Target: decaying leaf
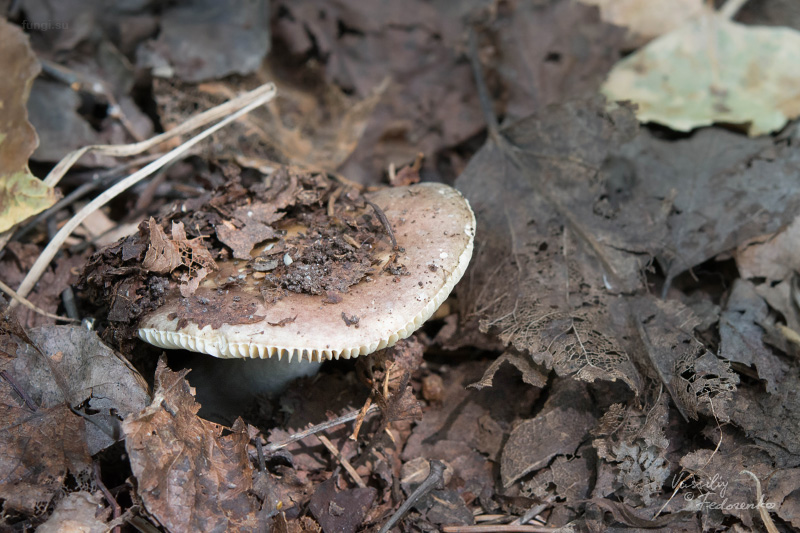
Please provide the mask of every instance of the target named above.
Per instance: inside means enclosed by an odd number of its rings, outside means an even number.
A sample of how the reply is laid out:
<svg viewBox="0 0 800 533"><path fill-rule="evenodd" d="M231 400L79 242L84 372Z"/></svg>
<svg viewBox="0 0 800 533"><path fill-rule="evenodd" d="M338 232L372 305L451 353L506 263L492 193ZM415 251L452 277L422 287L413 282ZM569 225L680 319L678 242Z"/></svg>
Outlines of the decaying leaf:
<svg viewBox="0 0 800 533"><path fill-rule="evenodd" d="M636 327L651 369L657 378L665 387L677 407L684 417L697 418L699 412L717 417L721 420L727 420L727 407L739 378L730 368L729 363L714 356L694 337L694 330L700 321L689 308L675 300L663 301L651 295L630 298L630 313L636 322Z"/></svg>
<svg viewBox="0 0 800 533"><path fill-rule="evenodd" d="M702 350L698 353L687 352L678 357L673 371L676 377L675 387L679 401L689 408L688 415L696 419L701 408L721 421L727 421L729 417L728 406L734 396L739 379L738 375L731 369L728 362L718 358L710 352Z"/></svg>
<svg viewBox="0 0 800 533"><path fill-rule="evenodd" d="M316 169L335 170L349 157L364 132L367 121L385 89L387 84L375 87L373 92L364 99L356 100L346 95L338 87L321 82L309 87L291 84L284 78L266 73L267 78L276 80L278 91L276 99L265 107L254 111L219 135L221 139L213 148L227 155L230 151L259 159L274 160ZM240 81L234 86L225 82L208 83L199 86L157 80L155 84L156 99L161 109L162 118L167 128L182 122L193 113L197 102L203 102L203 106L218 104L233 97L241 88Z"/></svg>
<svg viewBox="0 0 800 533"><path fill-rule="evenodd" d="M770 393L778 393L778 381L789 369L788 365L772 353L772 349L764 343L764 334L769 322L768 306L758 294L752 283L739 279L734 284L725 309L720 318L720 350L722 355L732 362L740 363L756 368L760 378L766 382L766 390Z"/></svg>
<svg viewBox="0 0 800 533"><path fill-rule="evenodd" d="M28 167L28 160L38 144L38 138L28 119L26 106L33 80L40 72L40 65L30 47L28 38L21 29L5 20L0 20L0 48L4 51L0 60L0 71L4 73L0 86L0 232L5 231L24 219L49 207L56 201L55 191L32 175Z"/></svg>
<svg viewBox="0 0 800 533"><path fill-rule="evenodd" d="M751 139L720 129L704 129L685 139L667 141L644 130L620 150L620 163L627 166L632 188L630 200L619 204L624 210L635 203L649 206L639 218L639 226L633 235L647 241L665 272L668 286L677 275L739 245L748 239L777 231L792 221L800 206L800 189L796 185L796 170L800 164L800 154L793 142L774 142L769 139ZM630 249L632 245L621 242L621 246Z"/></svg>
<svg viewBox="0 0 800 533"><path fill-rule="evenodd" d="M40 515L46 511L51 501L62 489L66 476L70 474L87 488L91 488L91 458L88 453L84 431L85 427L83 419L73 414L66 404L33 412L24 405L20 406L8 383L3 382L0 387L0 417L3 421L0 427L0 448L4 453L0 455L0 499L4 500L4 509L29 514Z"/></svg>
<svg viewBox="0 0 800 533"><path fill-rule="evenodd" d="M105 533L108 529L107 520L111 513L111 508L104 508L99 496L99 491L95 494L85 491L69 493L64 499L60 501L47 521L35 529L40 533L61 533L65 532L86 533Z"/></svg>
<svg viewBox="0 0 800 533"><path fill-rule="evenodd" d="M599 7L602 19L615 25L627 27L631 32L648 39L656 37L676 29L689 20L705 12L706 5L703 0L674 0L668 3L654 2L647 0L578 0L582 3Z"/></svg>
<svg viewBox="0 0 800 533"><path fill-rule="evenodd" d="M279 234L269 225L284 217L285 212L277 213L279 205L272 203L243 206L236 209L233 214L235 221L224 221L216 227L216 234L220 241L232 249L234 258L251 261L251 252L256 245L268 240L277 238Z"/></svg>
<svg viewBox="0 0 800 533"><path fill-rule="evenodd" d="M721 435L717 432L712 438L722 440L718 450L705 448L689 453L679 461L684 470L677 475L671 483L677 487L682 480L681 487L688 510L700 511L704 514L720 514L737 517L746 526L762 531L762 525L754 522L758 521L756 488L752 478L741 472L745 470L750 471L760 479L764 492L761 504L772 510L776 508L778 503L773 499L771 479L777 474L779 479L785 477L775 470L769 455L758 447L754 447L739 434L730 429L725 429Z"/></svg>
<svg viewBox="0 0 800 533"><path fill-rule="evenodd" d="M93 488L91 478L91 458L87 450L84 419L72 413L67 404L62 401L47 405L31 397L38 392L22 380L14 364L26 356L15 355L20 351L35 350L26 340L26 335L19 327L11 324L16 331L3 329L0 333L0 369L3 373L0 379L0 451L0 498L3 510L35 515L41 515L46 512L52 500L63 488L67 475L71 475L81 488L88 490Z"/></svg>
<svg viewBox="0 0 800 533"><path fill-rule="evenodd" d="M591 411L591 401L587 393L585 383L567 380L559 380L554 386L554 391L537 417L522 422L511 433L503 449L501 471L503 486L507 487L526 474L543 468L557 455L572 455L597 421Z"/></svg>
<svg viewBox="0 0 800 533"><path fill-rule="evenodd" d="M224 427L199 418L196 414L200 406L195 402L183 373L171 372L162 358L156 371L156 386L153 402L136 416L127 418L123 425L132 470L138 481L138 492L145 506L167 529L177 531L253 531L266 528L258 515L259 504L251 490L253 471L247 452L248 435L245 425L238 420L231 429L231 434L223 436Z"/></svg>
<svg viewBox="0 0 800 533"><path fill-rule="evenodd" d="M620 228L626 235L642 228L642 220L652 219L645 206L628 203L611 218L595 212L594 206L607 189L606 180L618 180L605 163L618 144L633 135L637 128L629 111L623 108L607 115L600 100L551 107L502 130L479 151L456 183L473 205L480 229L466 294L459 298L470 306L461 315L479 315L482 331L496 330L501 340L522 352L530 353L536 362L555 369L561 375L572 375L585 381L621 379L635 391L639 390L639 375L617 339L616 314L609 311L615 300L613 291L636 290L640 285L641 256L634 252L645 252L652 242L619 242Z"/></svg>
<svg viewBox="0 0 800 533"><path fill-rule="evenodd" d="M233 74L248 74L257 70L270 48L270 12L268 0L258 0L239 5L234 9L214 1L201 0L186 4L172 5L164 9L157 38L144 42L137 50L138 66L153 68L154 75L165 77L176 76L181 79L192 82L221 78Z"/></svg>
<svg viewBox="0 0 800 533"><path fill-rule="evenodd" d="M291 57L305 62L308 57L319 57L321 71L326 81L359 98L369 98L388 76L391 80L366 124L366 130L352 156L344 165L343 172L348 178L364 183L375 183L390 161L398 165L413 160L418 152L423 152L429 156L443 152L479 133L483 125L469 65L463 60L462 31L459 21L474 5L447 2L433 3L423 0L410 0L402 4L383 2L372 4L367 12L359 0L328 1L324 0L275 0L276 9L273 24L276 38L285 45ZM291 101L302 94L291 94ZM348 120L344 133L351 128Z"/></svg>
<svg viewBox="0 0 800 533"><path fill-rule="evenodd" d="M670 474L670 468L666 456L669 440L665 437L664 429L668 422L668 401L666 396L662 396L650 409L644 411L631 406L625 407L620 404L615 404L605 413L598 426L592 433L597 437L593 442L599 457L611 464L616 475L616 481L623 490L617 493L632 505L650 505L654 496L659 494L664 483Z"/></svg>
<svg viewBox="0 0 800 533"><path fill-rule="evenodd" d="M334 531L342 533L354 533L361 525L367 513L373 504L377 492L374 487L355 488L341 491L336 490L335 477L331 478L320 484L309 502L309 510L323 529L323 531Z"/></svg>
<svg viewBox="0 0 800 533"><path fill-rule="evenodd" d="M800 115L800 75L795 67L800 59L800 32L788 28L747 26L734 22L717 13L704 13L674 31L659 38L619 62L612 70L601 91L612 101L628 100L638 105L637 116L642 122L657 122L680 132L715 123L741 124L752 137L781 129L787 121Z"/></svg>
<svg viewBox="0 0 800 533"><path fill-rule="evenodd" d="M596 94L608 71L619 58L626 45L626 30L603 21L597 9L576 1L546 1L542 2L522 2L504 7L486 8L487 14L475 18L482 21L479 27L486 32L485 39L492 43L484 53L493 53L485 65L488 72L496 71L503 83L506 115L518 119L540 111L553 104L561 104L570 100L586 98ZM554 27L570 29L566 31L552 32Z"/></svg>
<svg viewBox="0 0 800 533"><path fill-rule="evenodd" d="M505 441L515 421L530 415L541 390L521 382L517 371L505 365L494 375L494 386L478 391L465 389L465 385L476 381L484 371L485 364L476 361L454 367L443 375L443 396L449 401L427 408L424 418L415 425L402 452L403 460L409 462L421 457L446 461L452 468L456 486L461 486L461 490L477 494L490 489L496 481L491 465L486 462L486 456L493 462L499 462Z"/></svg>
<svg viewBox="0 0 800 533"><path fill-rule="evenodd" d="M546 500L556 497L570 501L583 500L588 496L589 488L584 481L593 469L594 465L590 459L592 453L586 453L580 448L575 457L557 456L548 468L542 470L531 479L521 484L522 493L530 497Z"/></svg>
<svg viewBox="0 0 800 533"><path fill-rule="evenodd" d="M547 377L538 370L529 356L510 351L506 351L491 364L486 370L480 381L470 384L469 387L479 390L492 386L495 373L506 363L510 364L520 371L524 382L536 387L544 387L547 382Z"/></svg>
<svg viewBox="0 0 800 533"><path fill-rule="evenodd" d="M800 388L800 378L795 367L779 377L777 383L777 391L771 394L764 394L762 386L754 386L740 387L729 403L728 411L731 421L743 430L747 436L761 448L767 451L781 467L789 467L800 466L800 400L797 392Z"/></svg>
<svg viewBox="0 0 800 533"><path fill-rule="evenodd" d="M82 413L88 422L85 440L92 455L106 448L122 438L120 424L126 417L143 409L149 402L148 387L142 376L121 356L102 343L95 332L76 326L45 326L28 330L28 336L35 345L23 345L17 349L17 356L11 363L9 367L15 378L37 404L45 408L54 407L65 402Z"/></svg>
<svg viewBox="0 0 800 533"><path fill-rule="evenodd" d="M788 226L771 235L761 235L740 245L735 255L737 266L743 279L749 280L755 285L755 290L769 305L773 309L780 312L788 327L796 332L800 332L800 309L796 303L798 283L797 265L800 265L800 249L797 245L800 240L800 218L795 218Z"/></svg>

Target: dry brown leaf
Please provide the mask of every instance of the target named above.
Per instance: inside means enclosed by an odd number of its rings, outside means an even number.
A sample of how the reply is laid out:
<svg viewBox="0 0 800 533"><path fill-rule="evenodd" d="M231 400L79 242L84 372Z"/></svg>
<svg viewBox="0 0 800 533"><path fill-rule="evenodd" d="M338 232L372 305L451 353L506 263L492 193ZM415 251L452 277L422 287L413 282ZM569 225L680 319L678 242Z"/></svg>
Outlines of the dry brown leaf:
<svg viewBox="0 0 800 533"><path fill-rule="evenodd" d="M181 282L180 289L182 295L186 297L194 294L202 280L212 271L217 269L216 263L200 237L192 239L188 239L182 222L173 222L171 240L152 216L148 221L149 235L149 243L146 255L142 264L145 269L152 272L163 274L171 272L180 267L186 267L189 271L181 274L180 278Z"/></svg>
<svg viewBox="0 0 800 533"><path fill-rule="evenodd" d="M84 420L71 412L66 404L32 411L20 401L8 383L4 379L0 384L0 447L3 452L0 456L0 499L4 500L4 510L33 515L41 515L46 512L52 499L62 491L67 475L72 475L84 489L90 489L92 467L86 444Z"/></svg>
<svg viewBox="0 0 800 533"><path fill-rule="evenodd" d="M138 492L148 512L155 516L163 526L172 531L255 531L265 527L257 513L260 505L251 491L253 471L247 452L249 437L244 425L238 420L231 429L231 433L223 436L224 427L199 418L196 414L200 406L195 402L183 373L173 373L161 358L155 375L156 385L153 402L137 416L128 418L123 425L132 471L137 480Z"/></svg>
<svg viewBox="0 0 800 533"><path fill-rule="evenodd" d="M144 408L149 401L148 388L144 379L127 360L102 343L95 332L76 326L45 326L29 330L27 334L36 347L25 344L16 349L17 357L9 363L9 371L13 373L17 382L42 408L54 408L65 402L74 409L81 412L84 418L91 423L85 428L85 440L92 455L110 446L121 438L120 421Z"/></svg>
<svg viewBox="0 0 800 533"><path fill-rule="evenodd" d="M154 218L150 217L148 224L150 241L142 266L147 270L158 273L166 273L171 272L182 265L181 255L176 244L168 238L166 234L159 224L157 224Z"/></svg>

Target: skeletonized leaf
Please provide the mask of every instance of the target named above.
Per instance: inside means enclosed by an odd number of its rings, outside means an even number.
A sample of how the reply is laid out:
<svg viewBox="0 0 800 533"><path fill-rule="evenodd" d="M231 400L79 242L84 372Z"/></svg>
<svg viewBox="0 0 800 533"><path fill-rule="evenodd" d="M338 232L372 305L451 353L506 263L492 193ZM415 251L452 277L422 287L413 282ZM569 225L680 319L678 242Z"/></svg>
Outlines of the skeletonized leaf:
<svg viewBox="0 0 800 533"><path fill-rule="evenodd" d="M40 72L40 65L30 47L28 39L20 29L3 20L0 20L0 63L0 71L3 75L0 79L0 232L5 231L24 219L45 209L56 201L55 191L32 175L28 169L28 159L38 145L36 133L28 120L26 106L33 80Z"/></svg>
<svg viewBox="0 0 800 533"><path fill-rule="evenodd" d="M630 100L638 105L637 117L643 122L657 122L680 132L717 122L744 125L752 137L781 129L787 121L800 115L800 70L796 68L800 58L800 33L790 28L747 26L733 22L716 13L698 16L676 30L653 41L635 53L620 61L612 70L601 91L612 101Z"/></svg>

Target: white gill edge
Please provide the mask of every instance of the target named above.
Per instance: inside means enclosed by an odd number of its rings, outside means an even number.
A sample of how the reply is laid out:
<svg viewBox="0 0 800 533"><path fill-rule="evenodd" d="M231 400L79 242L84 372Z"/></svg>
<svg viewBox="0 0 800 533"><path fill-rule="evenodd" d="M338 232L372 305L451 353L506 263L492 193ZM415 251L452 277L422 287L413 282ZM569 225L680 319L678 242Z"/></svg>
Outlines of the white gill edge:
<svg viewBox="0 0 800 533"><path fill-rule="evenodd" d="M348 359L369 354L388 347L394 346L397 341L408 337L430 318L448 296L457 282L461 279L472 257L475 226L475 217L467 200L464 199L472 217L471 224L465 225L465 234L470 237L468 245L460 256L456 267L449 280L417 315L399 330L385 338L367 345L354 346L342 349L316 348L295 348L283 346L274 346L245 342L228 342L227 337L221 336L211 339L207 339L183 333L162 331L152 328L140 328L137 335L143 340L158 347L169 349L183 349L204 353L221 358L270 358L276 355L279 361L286 355L288 362L305 360L320 362L326 360Z"/></svg>

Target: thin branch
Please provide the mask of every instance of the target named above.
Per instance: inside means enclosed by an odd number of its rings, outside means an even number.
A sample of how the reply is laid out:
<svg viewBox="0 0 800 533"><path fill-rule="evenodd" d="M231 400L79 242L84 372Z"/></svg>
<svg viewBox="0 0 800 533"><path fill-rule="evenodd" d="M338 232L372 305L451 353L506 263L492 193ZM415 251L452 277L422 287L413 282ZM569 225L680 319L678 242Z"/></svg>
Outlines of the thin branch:
<svg viewBox="0 0 800 533"><path fill-rule="evenodd" d="M348 473L359 488L366 488L366 485L352 465L341 453L326 436L320 434L316 436Z"/></svg>
<svg viewBox="0 0 800 533"><path fill-rule="evenodd" d="M43 274L63 243L76 227L92 213L106 203L165 165L179 158L194 146L220 129L256 108L271 100L276 92L273 84L268 84L256 90L246 94L247 98L239 97L236 102L240 105L244 102L250 102L239 110L138 171L118 183L100 195L73 216L58 232L43 251L16 292L22 297L26 297ZM229 102L218 107L228 106Z"/></svg>
<svg viewBox="0 0 800 533"><path fill-rule="evenodd" d="M62 317L43 310L35 305L25 298L21 296L7 285L0 280L0 289L10 297L14 301L18 302L35 313L60 321L66 322L77 323L81 321L72 318Z"/></svg>
<svg viewBox="0 0 800 533"><path fill-rule="evenodd" d="M247 103L263 97L268 97L262 103L271 100L275 93L275 88L273 84L269 83L225 103L198 114L176 127L168 131L144 141L125 145L92 145L81 148L68 154L55 166L44 180L45 185L55 186L80 157L89 152L93 152L116 157L125 157L137 155L167 140L187 133L221 118L241 108Z"/></svg>
<svg viewBox="0 0 800 533"><path fill-rule="evenodd" d="M287 446L292 443L335 426L354 420L358 417L361 411L357 410L332 420L324 422L292 435L286 439L280 442L267 445L263 448L267 453L271 453ZM379 406L373 405L366 411L364 415L377 411Z"/></svg>
<svg viewBox="0 0 800 533"><path fill-rule="evenodd" d="M748 0L728 0L718 11L719 15L724 18L729 20L734 18L739 11Z"/></svg>
<svg viewBox="0 0 800 533"><path fill-rule="evenodd" d="M411 508L415 504L432 490L444 488L444 480L445 464L437 460L429 461L430 471L427 477L397 510L384 525L381 529L379 533L387 533Z"/></svg>
<svg viewBox="0 0 800 533"><path fill-rule="evenodd" d="M379 206L367 199L365 201L373 210L382 224L385 230L389 236L392 242L393 246L393 250L397 251L399 248L394 234L390 223L388 219Z"/></svg>
<svg viewBox="0 0 800 533"><path fill-rule="evenodd" d="M95 478L95 482L100 489L104 497L112 508L112 519L118 519L121 515L121 508L117 501L102 481L101 476L100 467L98 462L93 462L93 470ZM115 533L121 533L121 525L115 525L110 529Z"/></svg>
<svg viewBox="0 0 800 533"><path fill-rule="evenodd" d="M478 93L479 101L489 132L490 137L497 142L500 138L498 118L494 112L491 98L489 94L479 57L477 38L475 30L470 27L469 34L469 58L472 68Z"/></svg>
<svg viewBox="0 0 800 533"><path fill-rule="evenodd" d="M552 533L563 529L562 528L542 526L526 525L512 525L475 525L453 526L444 526L441 530L445 533Z"/></svg>

